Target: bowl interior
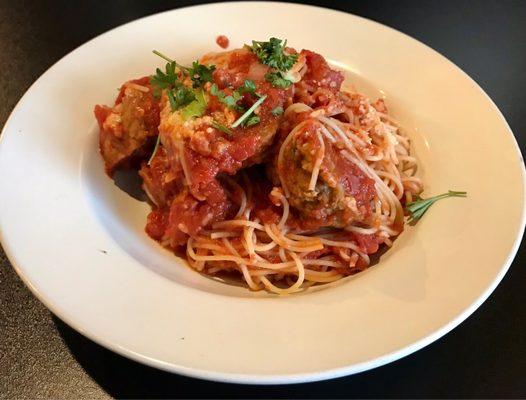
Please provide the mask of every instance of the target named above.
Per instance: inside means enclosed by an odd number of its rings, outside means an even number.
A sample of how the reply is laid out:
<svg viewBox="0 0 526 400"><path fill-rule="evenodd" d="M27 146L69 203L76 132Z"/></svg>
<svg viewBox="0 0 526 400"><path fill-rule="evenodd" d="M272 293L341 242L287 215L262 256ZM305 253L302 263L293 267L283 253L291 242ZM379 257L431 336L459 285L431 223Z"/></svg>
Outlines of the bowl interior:
<svg viewBox="0 0 526 400"><path fill-rule="evenodd" d="M241 280L224 277L211 277L191 269L185 259L164 248L147 236L144 230L147 215L150 209L146 195L141 187L141 179L135 171L118 171L112 181L104 172L104 166L98 150L98 127L94 125L87 135L88 139L83 150L83 160L81 173L85 196L96 218L117 244L132 257L143 266L177 283L213 293L244 297L257 297L276 296L264 291L254 292L249 290ZM411 110L401 111L392 115L400 124L411 140L413 153L420 161L418 174L426 183L425 164L431 152L424 138L414 125L415 117L411 115ZM395 110L400 109L388 93L377 88L365 78L349 70L344 70L346 77L343 87L363 93L373 101L383 97L389 109L393 103ZM360 274L329 284L319 285L306 289L303 294L329 288L336 285L344 284L348 281L358 279ZM414 234L415 228L406 225L406 229L396 241L401 242L411 241L409 236L405 241L401 238ZM389 251L388 249L372 267L379 262L383 264ZM191 55L194 59L200 55ZM106 104L112 104L112 98ZM332 65L338 69L339 65Z"/></svg>

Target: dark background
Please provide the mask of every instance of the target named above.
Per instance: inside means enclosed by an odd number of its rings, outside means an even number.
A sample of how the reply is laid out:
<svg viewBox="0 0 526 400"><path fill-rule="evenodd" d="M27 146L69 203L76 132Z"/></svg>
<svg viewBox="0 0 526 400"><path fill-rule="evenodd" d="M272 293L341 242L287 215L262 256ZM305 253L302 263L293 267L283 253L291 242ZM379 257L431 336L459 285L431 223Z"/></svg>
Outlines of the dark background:
<svg viewBox="0 0 526 400"><path fill-rule="evenodd" d="M4 254L0 252L0 398L26 398L49 397L69 398L200 397L526 397L526 273L524 267L526 252L523 244L509 272L489 300L465 322L451 333L417 353L389 365L354 376L316 383L284 386L249 386L214 383L161 372L125 359L95 344L74 331L50 313L24 286L11 267ZM512 128L524 153L526 142L526 1L370 1L323 1L308 2L357 14L391 26L420 40L446 56L474 78L499 106ZM24 92L46 69L71 50L97 35L125 22L160 11L198 3L194 1L97 1L90 2L62 1L49 2L0 0L0 126L4 124L10 112Z"/></svg>

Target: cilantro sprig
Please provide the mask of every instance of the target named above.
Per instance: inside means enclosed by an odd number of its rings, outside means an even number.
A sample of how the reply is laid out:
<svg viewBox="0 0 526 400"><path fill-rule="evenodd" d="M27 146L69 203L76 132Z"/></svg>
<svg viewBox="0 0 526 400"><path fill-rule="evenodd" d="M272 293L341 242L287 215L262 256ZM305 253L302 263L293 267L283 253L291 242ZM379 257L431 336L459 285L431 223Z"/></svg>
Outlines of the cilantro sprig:
<svg viewBox="0 0 526 400"><path fill-rule="evenodd" d="M183 117L185 120L191 118L195 117L199 117L203 115L207 107L207 101L203 90L199 88L194 94L194 99L186 106L182 112Z"/></svg>
<svg viewBox="0 0 526 400"><path fill-rule="evenodd" d="M298 58L298 54L286 54L284 51L287 42L276 38L271 38L268 42L252 41L251 51L259 58L260 62L270 67L272 71L265 75L265 79L274 86L280 88L288 88L293 82L287 77L286 72L290 70L296 62Z"/></svg>
<svg viewBox="0 0 526 400"><path fill-rule="evenodd" d="M255 114L254 112L259 105L267 98L267 95L261 95L256 92L256 84L251 80L245 80L243 85L232 91L232 93L228 95L219 89L216 84L211 85L210 94L214 96L222 103L230 108L243 113L232 125L231 128L235 128L239 126L248 127L258 124L260 121L260 117ZM258 99L247 111L237 103L243 98L243 93L248 93L258 98ZM224 129L221 129L216 126L214 127L226 133Z"/></svg>
<svg viewBox="0 0 526 400"><path fill-rule="evenodd" d="M177 85L179 78L176 72L177 66L175 62L171 62L166 64L164 73L160 68L156 68L156 73L150 77L150 82L154 90L154 94L157 98L159 96L163 89L170 89Z"/></svg>
<svg viewBox="0 0 526 400"><path fill-rule="evenodd" d="M284 51L287 42L273 37L268 42L256 41L252 41L252 50L262 63L280 71L289 71L297 60L298 56L297 54L286 54Z"/></svg>
<svg viewBox="0 0 526 400"><path fill-rule="evenodd" d="M154 96L158 97L165 89L172 112L183 108L181 116L185 119L202 116L206 110L207 104L207 100L203 90L198 88L203 86L206 82L212 82L212 74L215 69L214 65L209 66L203 65L196 61L192 63L192 67L188 68L179 64L175 61L157 50L153 50L153 53L167 61L164 72L159 68L156 69L156 73L150 77L150 83L153 89ZM151 164L160 145L160 135L158 135L153 151L146 165ZM192 81L192 85L193 89L186 86L183 82L188 75Z"/></svg>
<svg viewBox="0 0 526 400"><path fill-rule="evenodd" d="M411 221L415 222L420 219L435 202L442 199L449 197L467 197L467 192L463 191L453 191L449 190L448 192L426 199L418 198L414 201L407 204L405 209L409 212Z"/></svg>
<svg viewBox="0 0 526 400"><path fill-rule="evenodd" d="M180 85L170 90L168 90L167 94L172 111L178 110L188 105L194 101L196 97L194 92L190 89L182 85Z"/></svg>
<svg viewBox="0 0 526 400"><path fill-rule="evenodd" d="M256 90L256 85L254 81L248 79L244 81L243 86L242 86L237 89L238 92L242 94L245 93L249 93L255 95L257 95Z"/></svg>
<svg viewBox="0 0 526 400"><path fill-rule="evenodd" d="M202 91L196 91L184 85L183 81L188 75L193 82L192 87L197 89L204 85L204 83L212 81L212 74L215 69L215 65L208 66L201 64L197 61L193 62L192 67L186 67L179 64L176 61L156 50L152 52L167 61L164 72L157 67L155 75L151 75L150 82L154 90L154 95L159 96L163 90L167 90L167 95L172 111L178 110L184 107L191 107L183 112L183 117L188 118L201 116L206 109L206 100Z"/></svg>
<svg viewBox="0 0 526 400"><path fill-rule="evenodd" d="M215 83L211 87L210 92L213 96L217 97L220 102L230 108L239 111L244 111L243 107L242 107L237 104L243 97L243 93L249 93L256 96L260 97L258 93L256 93L256 87L255 83L251 80L245 80L242 86L233 91L232 90L232 94L228 95L221 91Z"/></svg>
<svg viewBox="0 0 526 400"><path fill-rule="evenodd" d="M291 80L287 79L283 73L278 71L279 72L270 72L265 75L265 77L266 81L270 82L274 87L285 89L289 87L293 82Z"/></svg>
<svg viewBox="0 0 526 400"><path fill-rule="evenodd" d="M194 61L191 68L188 69L188 73L193 83L193 87L196 88L201 87L204 83L213 81L213 72L215 69L215 65L208 66L201 64L197 61Z"/></svg>
<svg viewBox="0 0 526 400"><path fill-rule="evenodd" d="M244 109L236 103L242 98L242 94L238 91L233 91L231 95L228 95L221 91L216 84L213 84L210 89L210 93L217 98L220 102L228 107L240 111Z"/></svg>

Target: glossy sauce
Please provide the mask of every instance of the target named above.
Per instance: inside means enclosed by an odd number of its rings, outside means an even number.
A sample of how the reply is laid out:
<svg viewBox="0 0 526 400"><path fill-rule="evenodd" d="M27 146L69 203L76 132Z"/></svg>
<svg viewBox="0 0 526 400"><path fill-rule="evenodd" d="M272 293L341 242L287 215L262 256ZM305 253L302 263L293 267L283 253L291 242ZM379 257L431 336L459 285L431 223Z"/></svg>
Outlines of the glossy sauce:
<svg viewBox="0 0 526 400"><path fill-rule="evenodd" d="M228 48L229 44L229 39L224 35L217 36L216 41L216 42L220 47L224 49Z"/></svg>

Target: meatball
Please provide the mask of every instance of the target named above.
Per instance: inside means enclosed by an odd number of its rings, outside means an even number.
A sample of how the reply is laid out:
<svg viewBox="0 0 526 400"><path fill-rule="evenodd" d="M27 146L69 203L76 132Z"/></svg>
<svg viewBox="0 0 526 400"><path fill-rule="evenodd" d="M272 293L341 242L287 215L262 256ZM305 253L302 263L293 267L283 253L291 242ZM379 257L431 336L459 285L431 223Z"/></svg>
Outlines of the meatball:
<svg viewBox="0 0 526 400"><path fill-rule="evenodd" d="M287 90L274 87L264 79L268 68L260 63L256 56L245 48L233 51L206 55L199 62L208 65L215 65L212 82L207 82L197 92L205 108L200 116L187 117L184 107L174 110L165 90L161 96L159 134L162 147L173 176L179 175L182 186L170 201L169 208L161 205L167 201L155 189L163 185L164 179L146 166L142 172L146 187L156 202L160 203L159 208L151 219L155 229L148 230L157 236L161 220L166 225L162 240L173 247L183 244L189 235L193 236L203 228L225 217L232 210L226 191L218 178L219 174L234 175L241 169L261 162L267 158L267 153L272 143L282 117L272 112L275 108L282 108L292 96L292 89ZM232 126L235 121L264 96L264 99L254 111L257 122L248 126ZM235 103L225 101L225 97L232 96L235 91L243 94ZM247 80L254 82L255 90L239 91L240 87L245 85ZM192 82L187 78L183 84L189 88Z"/></svg>
<svg viewBox="0 0 526 400"><path fill-rule="evenodd" d="M322 227L344 227L353 222L363 221L371 215L371 202L375 196L374 181L365 175L357 165L341 155L341 149L325 137L321 128L321 123L314 118L307 118L292 130L282 144L278 155L275 160L276 171L290 204L296 212L301 226L306 229L316 229Z"/></svg>
<svg viewBox="0 0 526 400"><path fill-rule="evenodd" d="M123 84L114 106L110 107L101 105L95 106L94 112L98 122L100 131L99 142L100 151L105 163L106 172L111 176L117 169L138 165L140 161L150 156L158 132L159 118L159 108L158 101L154 98L148 76L140 79L130 81Z"/></svg>
<svg viewBox="0 0 526 400"><path fill-rule="evenodd" d="M181 168L176 169L172 168L165 151L163 147L159 146L154 155L150 163L143 162L139 174L143 180L142 187L150 199L156 207L161 208L168 207L172 200L183 188L183 174Z"/></svg>
<svg viewBox="0 0 526 400"><path fill-rule="evenodd" d="M274 87L263 78L268 68L260 63L255 55L245 49L206 55L199 62L216 66L213 76L214 84L225 96L229 96L248 80L253 80L257 95L245 93L238 104L247 110L261 96L267 96L255 112L260 121L252 126L229 128L230 133L217 128L218 124L230 127L244 112L223 103L217 96L212 94L212 83L207 83L203 88L206 101L206 110L201 117L186 119L183 110L173 111L164 93L162 102L161 119L159 130L162 143L175 169L182 164L190 191L198 200L204 200L217 188L216 177L219 173L233 175L241 169L263 161L276 133L281 117L271 112L284 105L287 97L291 97L291 91Z"/></svg>

